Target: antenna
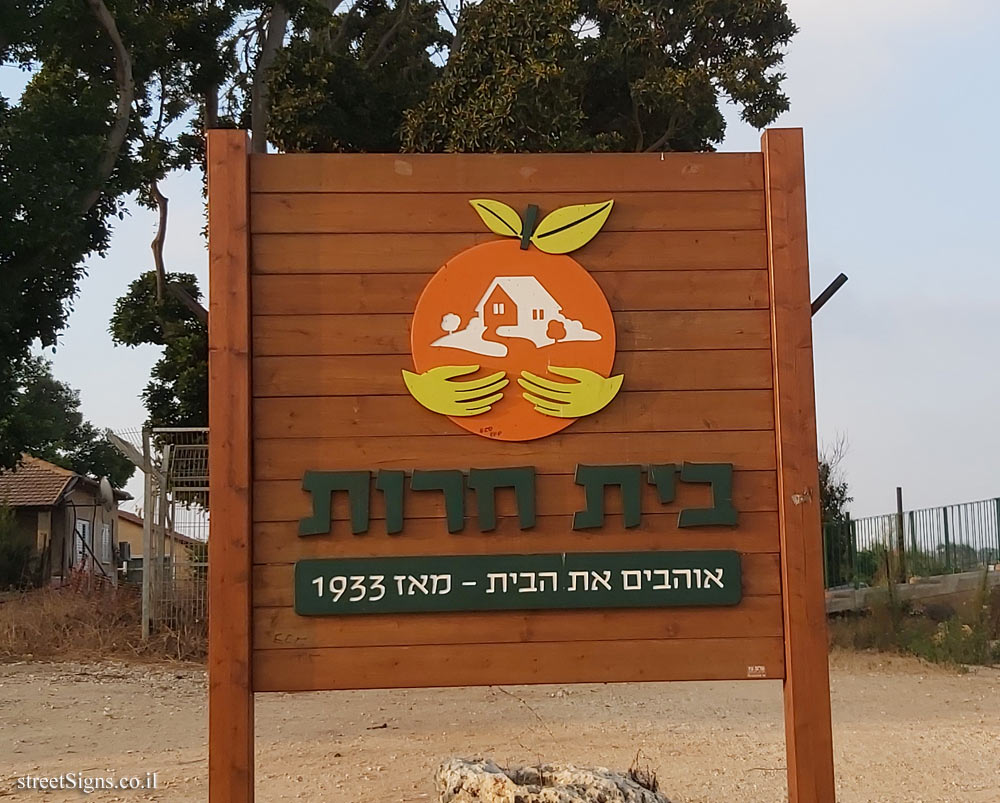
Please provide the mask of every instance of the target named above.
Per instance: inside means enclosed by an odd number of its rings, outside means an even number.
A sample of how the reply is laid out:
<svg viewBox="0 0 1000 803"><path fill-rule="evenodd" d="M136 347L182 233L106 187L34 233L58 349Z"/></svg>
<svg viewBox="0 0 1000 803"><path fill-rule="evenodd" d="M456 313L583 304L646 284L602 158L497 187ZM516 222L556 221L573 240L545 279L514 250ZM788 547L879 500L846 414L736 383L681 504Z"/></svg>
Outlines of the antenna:
<svg viewBox="0 0 1000 803"><path fill-rule="evenodd" d="M106 511L112 511L115 506L115 500L113 487L106 476L102 476L99 482L99 499L102 506Z"/></svg>

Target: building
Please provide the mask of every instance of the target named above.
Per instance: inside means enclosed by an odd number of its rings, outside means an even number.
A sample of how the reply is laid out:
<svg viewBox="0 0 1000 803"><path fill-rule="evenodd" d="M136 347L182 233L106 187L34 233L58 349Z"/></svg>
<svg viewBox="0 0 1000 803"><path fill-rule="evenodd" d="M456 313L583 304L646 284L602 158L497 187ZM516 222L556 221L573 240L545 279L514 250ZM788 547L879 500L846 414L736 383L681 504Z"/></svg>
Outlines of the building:
<svg viewBox="0 0 1000 803"><path fill-rule="evenodd" d="M204 561L205 542L199 540L170 529L165 535L164 555L166 559L175 564L184 564L192 562ZM123 544L128 544L130 560L142 559L143 555L143 533L144 521L142 517L127 511L117 510L119 541Z"/></svg>
<svg viewBox="0 0 1000 803"><path fill-rule="evenodd" d="M100 481L25 454L17 469L0 471L0 504L10 509L16 541L28 552L33 571L42 584L62 584L73 571L86 571L115 581L118 537L117 504L132 497L124 491L113 490L113 500L102 501Z"/></svg>
<svg viewBox="0 0 1000 803"><path fill-rule="evenodd" d="M501 336L522 337L531 340L539 347L553 342L546 332L550 320L562 320L560 305L534 276L502 276L494 279L476 306L476 314L484 321L486 329L494 331Z"/></svg>

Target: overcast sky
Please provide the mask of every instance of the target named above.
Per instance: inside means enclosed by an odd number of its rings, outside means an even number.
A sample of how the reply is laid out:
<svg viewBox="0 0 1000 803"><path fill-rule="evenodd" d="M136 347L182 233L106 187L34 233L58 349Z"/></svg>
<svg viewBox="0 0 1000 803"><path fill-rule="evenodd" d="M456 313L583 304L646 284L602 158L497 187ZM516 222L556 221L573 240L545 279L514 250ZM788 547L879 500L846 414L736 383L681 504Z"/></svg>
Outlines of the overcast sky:
<svg viewBox="0 0 1000 803"><path fill-rule="evenodd" d="M984 0L788 0L791 15L801 28L786 59L791 110L775 124L805 128L811 259L814 295L842 270L851 281L815 319L816 371L820 438L830 444L841 434L850 442L844 467L855 498L853 513L865 515L893 510L895 485L903 485L907 508L1000 496L998 401L1000 394L1000 282L996 242L1000 219L1000 152L992 135L998 128L996 31L1000 25L1000 2ZM94 424L117 430L141 426L145 416L139 396L159 350L115 348L107 331L114 301L140 272L149 269L153 213L134 208L131 216L117 226L108 258L92 258L66 331L53 357L56 376L81 391L83 412ZM199 177L190 174L166 182L171 211L166 256L169 270L195 272L206 285L207 267ZM759 150L759 133L733 118L723 150ZM23 79L8 70L0 71L0 92L10 97ZM141 486L134 481L129 488L141 498Z"/></svg>

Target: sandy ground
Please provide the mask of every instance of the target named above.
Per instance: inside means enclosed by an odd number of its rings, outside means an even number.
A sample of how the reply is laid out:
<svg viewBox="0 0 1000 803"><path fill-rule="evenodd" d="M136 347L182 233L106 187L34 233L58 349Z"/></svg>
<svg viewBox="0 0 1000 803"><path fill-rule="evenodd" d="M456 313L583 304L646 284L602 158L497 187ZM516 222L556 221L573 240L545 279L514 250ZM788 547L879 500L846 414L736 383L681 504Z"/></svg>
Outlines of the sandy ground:
<svg viewBox="0 0 1000 803"><path fill-rule="evenodd" d="M310 800L337 803L436 803L431 774L440 760L453 755L487 755L501 762L567 762L627 769L637 754L657 771L662 790L676 803L760 803L786 800L780 684L764 682L497 688L263 695L257 701L257 786L259 802ZM0 666L0 798L46 801L203 801L207 800L205 672L191 667L28 663ZM839 799L842 803L1000 802L1000 671L980 668L963 675L907 659L837 654L831 662ZM95 792L86 798L79 792L18 791L15 780L22 775L55 775L72 771L88 775L158 775L158 791Z"/></svg>

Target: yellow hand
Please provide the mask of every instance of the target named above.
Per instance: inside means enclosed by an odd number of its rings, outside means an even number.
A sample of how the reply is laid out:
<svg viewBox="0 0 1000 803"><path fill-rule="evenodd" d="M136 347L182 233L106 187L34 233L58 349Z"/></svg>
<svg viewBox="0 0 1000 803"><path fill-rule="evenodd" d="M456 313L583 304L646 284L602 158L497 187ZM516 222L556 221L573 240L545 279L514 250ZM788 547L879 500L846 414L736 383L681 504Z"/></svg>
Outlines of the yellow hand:
<svg viewBox="0 0 1000 803"><path fill-rule="evenodd" d="M607 405L617 394L623 382L623 375L606 378L595 372L581 368L548 366L549 372L575 380L571 383L553 381L523 370L518 382L526 392L521 395L534 406L536 411L549 416L563 418L578 418L597 412Z"/></svg>
<svg viewBox="0 0 1000 803"><path fill-rule="evenodd" d="M416 400L431 411L449 416L465 417L478 415L489 411L492 404L504 397L500 391L509 383L502 370L476 380L452 382L452 378L474 373L480 369L478 365L461 366L440 366L419 374L402 370L405 385Z"/></svg>

